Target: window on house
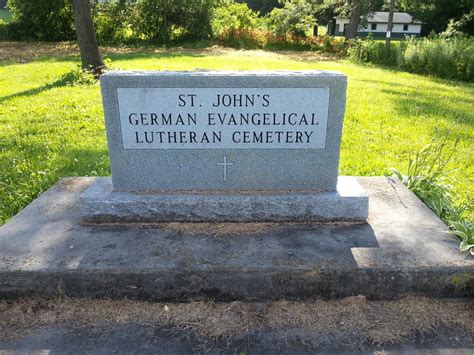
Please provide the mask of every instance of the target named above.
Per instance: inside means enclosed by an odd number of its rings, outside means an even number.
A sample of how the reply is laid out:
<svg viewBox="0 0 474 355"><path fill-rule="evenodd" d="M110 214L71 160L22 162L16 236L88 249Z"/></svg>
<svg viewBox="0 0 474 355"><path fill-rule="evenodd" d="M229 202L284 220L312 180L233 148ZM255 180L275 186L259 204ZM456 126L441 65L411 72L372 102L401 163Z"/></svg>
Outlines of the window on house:
<svg viewBox="0 0 474 355"><path fill-rule="evenodd" d="M377 28L377 24L376 23L372 23L371 26L371 30L376 30Z"/></svg>
<svg viewBox="0 0 474 355"><path fill-rule="evenodd" d="M408 24L404 24L403 27L403 31L408 31Z"/></svg>

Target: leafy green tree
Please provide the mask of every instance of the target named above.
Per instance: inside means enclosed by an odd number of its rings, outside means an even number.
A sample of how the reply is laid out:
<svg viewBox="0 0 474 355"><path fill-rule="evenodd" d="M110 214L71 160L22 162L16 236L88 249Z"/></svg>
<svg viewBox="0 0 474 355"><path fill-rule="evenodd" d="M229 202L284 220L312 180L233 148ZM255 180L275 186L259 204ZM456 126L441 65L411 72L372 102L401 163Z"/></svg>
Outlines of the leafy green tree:
<svg viewBox="0 0 474 355"><path fill-rule="evenodd" d="M361 24L365 23L369 14L373 12L381 9L383 5L384 0L346 0L342 2L338 2L336 9L339 18L349 18L350 21L347 27L345 35L346 39L349 39L357 37L357 32Z"/></svg>
<svg viewBox="0 0 474 355"><path fill-rule="evenodd" d="M448 24L447 28L441 35L446 38L453 37L460 35L467 35L474 36L474 9L469 12L469 13L465 14L458 20L451 19Z"/></svg>
<svg viewBox="0 0 474 355"><path fill-rule="evenodd" d="M305 36L307 30L316 24L316 21L314 15L314 8L312 3L306 0L292 0L284 2L284 8L275 8L269 13L267 17L269 28L278 34L281 35L288 33L299 36Z"/></svg>
<svg viewBox="0 0 474 355"><path fill-rule="evenodd" d="M318 25L327 25L333 22L334 18L342 14L347 12L346 7L346 0L313 0L313 14L316 20Z"/></svg>
<svg viewBox="0 0 474 355"><path fill-rule="evenodd" d="M231 1L223 1L220 6L214 9L212 17L212 31L215 36L219 36L226 32L234 32L240 30L250 30L258 27L260 21L258 12L253 11L244 3L239 3Z"/></svg>
<svg viewBox="0 0 474 355"><path fill-rule="evenodd" d="M70 40L74 38L73 18L71 5L69 0L8 0L8 7L12 13L13 17L13 21L10 25L9 31L12 38L17 39L31 39L45 41L53 41Z"/></svg>
<svg viewBox="0 0 474 355"><path fill-rule="evenodd" d="M117 1L111 0L100 2L94 0L92 8L92 15L96 32L97 41L101 44L123 44L133 36L132 32L130 29L130 24L134 11L134 5L128 0L123 0Z"/></svg>
<svg viewBox="0 0 474 355"><path fill-rule="evenodd" d="M265 15L270 12L275 8L277 8L282 7L282 6L278 0L237 0L236 2L242 3L246 3L250 9L254 11L258 11L260 14Z"/></svg>
<svg viewBox="0 0 474 355"><path fill-rule="evenodd" d="M450 21L458 21L464 16L470 13L474 8L474 0L399 0L401 9L409 13L424 23L423 30L424 34L431 32L433 30L438 33L444 31L447 27ZM473 21L471 16L471 22L465 24L467 33L474 34Z"/></svg>
<svg viewBox="0 0 474 355"><path fill-rule="evenodd" d="M215 0L138 0L136 6L136 12L135 19L132 26L138 35L151 42L158 43L167 43L172 39L173 31L183 30L189 39L196 39L208 37L211 32L210 19Z"/></svg>
<svg viewBox="0 0 474 355"><path fill-rule="evenodd" d="M335 17L342 18L349 18L350 22L346 31L346 38L353 38L357 36L357 31L360 24L366 21L368 14L381 8L383 4L383 0L300 0L281 0L285 5L289 3L295 3L299 5L291 7L297 12L303 7L309 11L317 24L322 25L326 25L332 22ZM306 7L304 7L302 3L306 3Z"/></svg>

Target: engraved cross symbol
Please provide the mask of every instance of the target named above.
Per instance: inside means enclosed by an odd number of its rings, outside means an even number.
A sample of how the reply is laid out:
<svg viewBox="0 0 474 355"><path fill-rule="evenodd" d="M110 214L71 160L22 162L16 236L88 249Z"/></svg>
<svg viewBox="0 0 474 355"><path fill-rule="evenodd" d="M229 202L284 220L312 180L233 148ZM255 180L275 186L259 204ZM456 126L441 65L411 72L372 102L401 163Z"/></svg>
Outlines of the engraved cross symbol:
<svg viewBox="0 0 474 355"><path fill-rule="evenodd" d="M223 181L226 182L227 180L227 166L232 166L235 164L228 162L227 161L227 157L225 154L223 157L223 162L217 163L216 164L216 165L221 166L223 166Z"/></svg>

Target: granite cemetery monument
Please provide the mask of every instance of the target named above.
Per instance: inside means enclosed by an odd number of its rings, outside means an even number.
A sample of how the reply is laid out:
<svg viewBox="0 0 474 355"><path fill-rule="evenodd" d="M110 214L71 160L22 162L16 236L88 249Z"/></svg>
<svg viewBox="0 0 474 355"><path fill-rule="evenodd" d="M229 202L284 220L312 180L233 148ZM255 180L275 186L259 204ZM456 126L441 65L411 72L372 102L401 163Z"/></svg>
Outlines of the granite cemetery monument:
<svg viewBox="0 0 474 355"><path fill-rule="evenodd" d="M62 179L0 228L0 297L55 296L59 290L71 297L124 297L154 300L273 300L285 298L342 297L360 294L381 299L413 293L437 297L474 296L474 280L467 275L474 273L474 261L458 252L457 241L447 233L444 223L401 183L389 177L338 177L339 156L346 97L346 76L335 72L135 72L109 72L101 77L101 84L112 177L74 177Z"/></svg>
<svg viewBox="0 0 474 355"><path fill-rule="evenodd" d="M346 96L346 76L335 72L308 71L296 72L111 72L102 76L101 82L111 166L112 177L99 179L81 197L83 220L90 222L228 221L364 221L368 214L368 196L353 177L338 177L339 154Z"/></svg>

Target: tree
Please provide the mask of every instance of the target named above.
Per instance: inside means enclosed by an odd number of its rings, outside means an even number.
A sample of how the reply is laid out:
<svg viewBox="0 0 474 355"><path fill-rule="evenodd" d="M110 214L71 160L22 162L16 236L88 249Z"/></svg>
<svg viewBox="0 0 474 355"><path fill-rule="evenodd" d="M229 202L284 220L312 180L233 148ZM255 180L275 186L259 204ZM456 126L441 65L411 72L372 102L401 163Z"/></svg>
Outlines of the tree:
<svg viewBox="0 0 474 355"><path fill-rule="evenodd" d="M101 75L106 68L98 47L91 13L90 0L72 0L72 4L74 16L74 21L76 29L77 38L81 56L82 63L82 67L97 76Z"/></svg>
<svg viewBox="0 0 474 355"><path fill-rule="evenodd" d="M176 34L180 32L180 38L197 39L201 39L208 38L211 33L211 21L212 11L217 2L213 0L141 0L136 3L134 19L132 23L132 28L136 35L152 43L159 44L167 44L177 38ZM229 2L219 1L224 4L233 4L233 2Z"/></svg>
<svg viewBox="0 0 474 355"><path fill-rule="evenodd" d="M389 49L391 37L391 34L393 26L394 9L395 5L395 0L390 0L389 5L389 12L387 28L386 41L386 50L388 51Z"/></svg>
<svg viewBox="0 0 474 355"><path fill-rule="evenodd" d="M313 14L315 18L318 25L328 25L333 22L334 18L338 16L344 8L345 2L344 0L311 0L314 4Z"/></svg>
<svg viewBox="0 0 474 355"><path fill-rule="evenodd" d="M383 4L383 0L305 0L313 5L313 14L317 23L326 25L332 23L335 17L343 19L349 18L350 22L346 28L345 37L349 39L357 36L358 29L361 23L365 23L369 14L374 11L380 10Z"/></svg>
<svg viewBox="0 0 474 355"><path fill-rule="evenodd" d="M350 33L350 37L346 35L346 38L353 38L357 36L358 29L361 24L365 25L367 22L368 15L376 11L380 10L383 6L385 0L349 0L345 2L347 2L350 7L352 4L351 21L348 27L352 32Z"/></svg>
<svg viewBox="0 0 474 355"><path fill-rule="evenodd" d="M277 0L236 0L236 2L242 3L246 3L250 9L254 11L258 11L260 14L265 15L270 12L275 8L279 8L282 7L279 1Z"/></svg>
<svg viewBox="0 0 474 355"><path fill-rule="evenodd" d="M304 0L289 0L284 2L284 8L275 8L267 15L269 27L279 35L287 34L287 33L298 36L306 37L306 31L317 24L313 15L314 9L310 1Z"/></svg>
<svg viewBox="0 0 474 355"><path fill-rule="evenodd" d="M349 39L357 37L357 35L361 14L362 0L353 0L352 3L352 9L350 15L350 21L347 27L345 34L345 39Z"/></svg>
<svg viewBox="0 0 474 355"><path fill-rule="evenodd" d="M400 0L400 6L402 10L407 12L424 23L423 32L425 35L433 30L438 33L444 31L447 27L450 21L457 21L467 14L471 12L474 7L474 0Z"/></svg>
<svg viewBox="0 0 474 355"><path fill-rule="evenodd" d="M30 39L44 41L61 41L74 39L73 16L69 0L43 0L39 1L25 0L7 0L8 7L13 16L13 21L9 26L9 31L13 39L21 40Z"/></svg>

